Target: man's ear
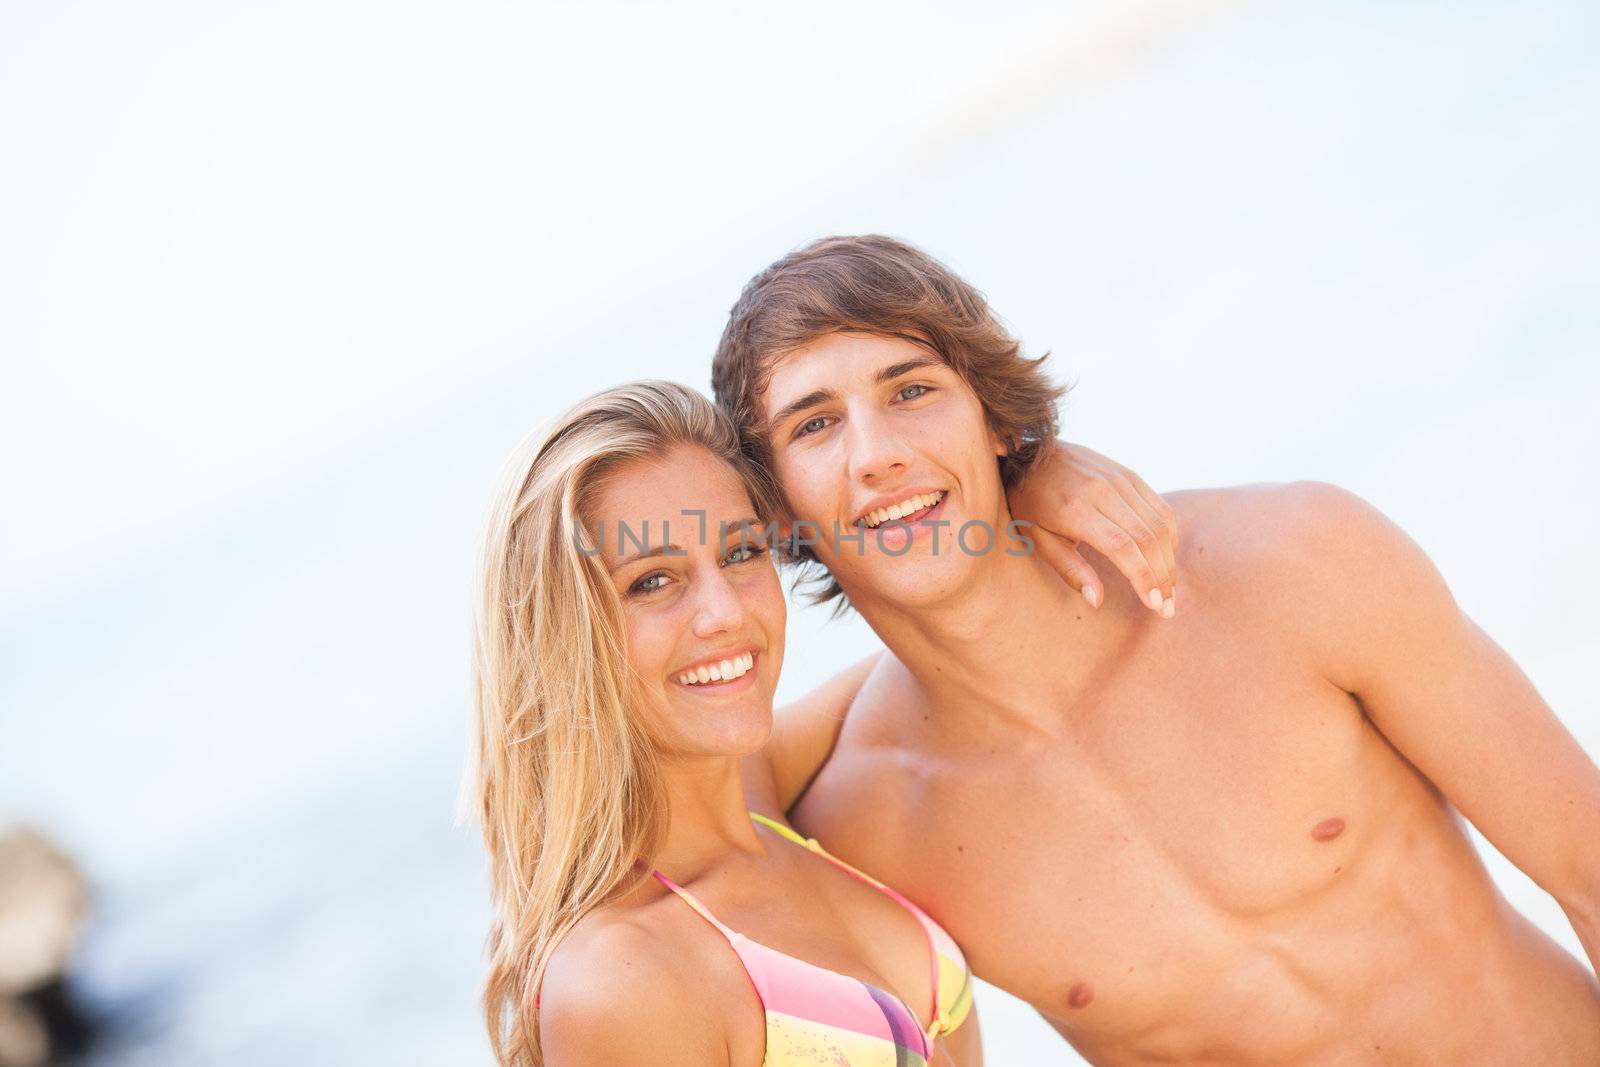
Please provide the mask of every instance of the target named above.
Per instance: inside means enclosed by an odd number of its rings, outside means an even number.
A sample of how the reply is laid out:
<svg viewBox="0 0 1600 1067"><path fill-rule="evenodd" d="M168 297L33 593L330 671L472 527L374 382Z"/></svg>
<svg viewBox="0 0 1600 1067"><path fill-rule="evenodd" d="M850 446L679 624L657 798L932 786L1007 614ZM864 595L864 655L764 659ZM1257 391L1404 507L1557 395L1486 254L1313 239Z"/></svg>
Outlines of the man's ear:
<svg viewBox="0 0 1600 1067"><path fill-rule="evenodd" d="M1016 448L1015 434L1010 434L1003 436L991 426L988 431L992 451L998 457L1004 457L1010 455Z"/></svg>

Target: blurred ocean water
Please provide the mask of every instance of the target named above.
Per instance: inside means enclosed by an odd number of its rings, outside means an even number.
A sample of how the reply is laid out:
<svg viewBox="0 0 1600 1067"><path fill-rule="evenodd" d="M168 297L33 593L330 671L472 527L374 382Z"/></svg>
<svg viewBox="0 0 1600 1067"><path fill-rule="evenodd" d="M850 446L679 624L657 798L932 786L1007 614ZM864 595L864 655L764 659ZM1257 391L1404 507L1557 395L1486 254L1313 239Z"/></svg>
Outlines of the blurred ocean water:
<svg viewBox="0 0 1600 1067"><path fill-rule="evenodd" d="M1067 433L1135 467L1159 488L1312 477L1354 488L1398 520L1434 558L1469 612L1515 656L1590 754L1600 753L1596 543L1600 541L1600 256L1600 10L1589 4L1139 3L831 8L760 24L742 7L288 5L234 12L190 4L15 8L0 17L0 170L8 179L0 276L21 299L0 321L13 386L0 401L0 462L9 518L0 531L0 809L52 832L96 883L98 919L79 958L77 989L108 1028L95 1065L488 1063L477 999L486 916L481 854L472 831L450 825L466 726L466 630L474 541L494 469L519 437L584 394L628 378L662 375L705 387L710 349L743 280L786 249L825 232L887 231L917 241L976 280L1027 343L1077 384L1063 411ZM863 625L794 606L783 696L806 690L873 640ZM1025 1007L988 988L980 998L990 1063L1078 1062ZM1486 849L1511 901L1574 951L1579 947L1553 901Z"/></svg>

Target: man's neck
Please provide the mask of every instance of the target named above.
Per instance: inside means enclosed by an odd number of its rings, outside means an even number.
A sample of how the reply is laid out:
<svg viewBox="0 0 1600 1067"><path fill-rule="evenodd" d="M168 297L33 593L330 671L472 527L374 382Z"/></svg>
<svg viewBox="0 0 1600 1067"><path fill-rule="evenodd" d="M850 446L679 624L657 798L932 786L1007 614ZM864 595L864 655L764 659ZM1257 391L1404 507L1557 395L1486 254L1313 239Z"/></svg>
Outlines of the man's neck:
<svg viewBox="0 0 1600 1067"><path fill-rule="evenodd" d="M935 712L959 717L967 711L987 716L1006 715L1029 727L1051 732L1059 721L1060 708L1082 689L1103 659L1128 636L1128 617L1106 606L1094 610L1036 553L1014 555L995 553L957 590L933 604L909 606L886 600L852 599L852 603L896 657L919 682Z"/></svg>

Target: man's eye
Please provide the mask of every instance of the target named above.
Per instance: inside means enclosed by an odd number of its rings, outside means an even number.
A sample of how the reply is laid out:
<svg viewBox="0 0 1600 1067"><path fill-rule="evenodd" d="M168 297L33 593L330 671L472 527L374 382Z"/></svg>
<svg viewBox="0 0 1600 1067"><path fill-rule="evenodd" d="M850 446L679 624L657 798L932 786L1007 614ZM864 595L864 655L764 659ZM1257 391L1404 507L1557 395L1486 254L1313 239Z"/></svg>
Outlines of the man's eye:
<svg viewBox="0 0 1600 1067"><path fill-rule="evenodd" d="M661 588L668 576L663 573L658 572L645 576L634 583L630 588L630 592L637 593L649 593L657 591Z"/></svg>
<svg viewBox="0 0 1600 1067"><path fill-rule="evenodd" d="M899 398L905 400L914 399L924 394L930 390L927 386L919 384L913 384L905 387L900 390L898 394Z"/></svg>
<svg viewBox="0 0 1600 1067"><path fill-rule="evenodd" d="M827 421L827 417L823 416L819 416L808 420L801 424L797 430L795 436L802 437L817 432L826 427Z"/></svg>

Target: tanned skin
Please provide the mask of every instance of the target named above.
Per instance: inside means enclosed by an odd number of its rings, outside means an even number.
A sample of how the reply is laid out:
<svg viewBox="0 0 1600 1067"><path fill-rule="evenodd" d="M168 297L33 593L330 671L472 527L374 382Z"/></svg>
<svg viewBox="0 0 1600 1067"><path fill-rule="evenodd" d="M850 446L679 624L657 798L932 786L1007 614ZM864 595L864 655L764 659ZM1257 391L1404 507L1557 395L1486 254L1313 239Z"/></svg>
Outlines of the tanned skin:
<svg viewBox="0 0 1600 1067"><path fill-rule="evenodd" d="M768 554L743 540L738 526L754 513L735 471L701 448L680 444L657 460L627 464L605 481L595 511L609 526L648 519L657 532L685 506L703 508L712 529L734 531L719 538L683 537L670 555L660 533L644 553L607 539L600 553L620 596L633 684L629 700L647 720L666 791L671 819L652 863L742 934L788 954L876 986L902 999L925 1028L932 1015L933 986L925 932L899 903L749 819L751 809L781 818L771 779L742 777L739 759L756 752L772 730L772 696L783 658L785 602ZM554 953L540 993L541 1047L546 1067L753 1067L765 1058L764 1011L743 965L721 933L654 879L646 879L631 894L585 916ZM935 1063L981 1067L981 1043L975 1016L936 1045ZM748 652L754 663L742 677L721 687L684 685L685 669ZM825 687L818 698L837 702L837 688Z"/></svg>
<svg viewBox="0 0 1600 1067"><path fill-rule="evenodd" d="M1593 963L1600 947L1600 774L1512 661L1457 605L1425 554L1376 510L1336 487L1305 483L1169 493L1182 532L1176 618L1162 619L1117 584L1092 609L1036 554L930 552L925 530L902 556L826 541L814 549L888 650L857 668L866 677L849 702L812 701L789 710L769 752L793 822L839 855L899 888L951 930L981 977L1027 1001L1095 1064L1600 1064L1600 990L1591 971L1507 905L1476 854L1462 816L1561 904ZM1004 526L1009 517L980 403L957 375L937 360L881 381L878 372L927 353L906 339L835 333L777 359L765 411L819 390L830 396L770 427L775 471L798 519L849 528L873 500L942 488L941 517Z"/></svg>
<svg viewBox="0 0 1600 1067"><path fill-rule="evenodd" d="M630 697L648 724L669 803L668 835L650 860L743 935L804 960L855 977L901 997L925 1028L933 1012L927 936L911 913L884 894L749 819L752 810L781 821L798 784L760 748L774 728L772 696L782 662L786 608L768 546L744 543L739 524L759 525L735 472L703 450L681 445L658 460L627 465L607 478L595 507L600 522L616 530L622 521L642 530L652 552L623 551L620 534L602 542L600 554L620 597L635 688ZM628 895L586 916L556 950L541 989L541 1045L546 1067L750 1067L765 1058L765 1011L742 964L721 933L652 878ZM1032 478L1030 496L1042 522L1054 530L1047 557L1066 582L1099 600L1099 589L1118 571L1137 590L1170 591L1174 540L1166 507L1132 472L1085 448L1061 443L1063 457ZM869 667L861 663L785 710L781 726L789 773L797 760L814 769L833 742L841 712L860 689ZM755 656L749 676L724 691L681 683L685 668L746 650ZM934 1064L982 1067L982 1043L976 1007L956 1030L936 1040ZM723 540L688 538L668 554L660 541L686 511L699 513ZM1096 547L1115 558L1095 571L1079 553ZM1158 618L1158 595L1144 611Z"/></svg>

